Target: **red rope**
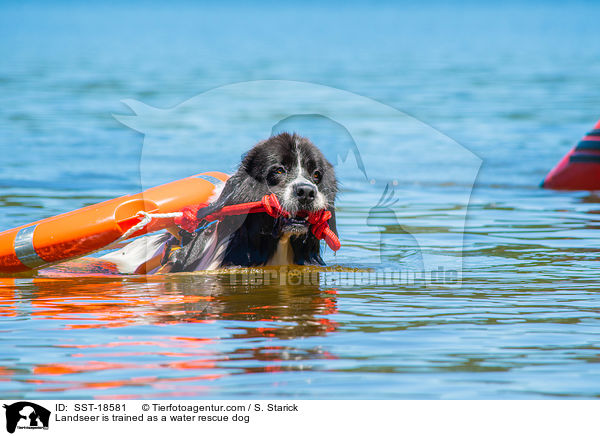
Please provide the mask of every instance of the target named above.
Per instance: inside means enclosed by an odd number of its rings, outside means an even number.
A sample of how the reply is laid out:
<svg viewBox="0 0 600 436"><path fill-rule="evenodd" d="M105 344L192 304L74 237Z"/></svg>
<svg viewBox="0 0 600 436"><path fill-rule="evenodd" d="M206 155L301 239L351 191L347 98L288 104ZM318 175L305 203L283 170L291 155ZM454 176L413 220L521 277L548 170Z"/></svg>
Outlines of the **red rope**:
<svg viewBox="0 0 600 436"><path fill-rule="evenodd" d="M290 213L282 208L275 194L271 194L263 197L261 201L237 204L224 207L219 211L204 217L203 220L212 221L216 220L221 221L225 216L264 212L275 218L282 217L290 217ZM332 216L331 212L327 210L320 210L316 212L308 212L306 218L311 226L311 231L318 240L324 239L328 245L332 250L336 251L342 246L337 236L329 227L328 221ZM201 220L197 219L197 214L200 209L209 205L203 203L197 205L185 207L182 211L182 216L174 219L175 224L181 228L191 233L197 229Z"/></svg>

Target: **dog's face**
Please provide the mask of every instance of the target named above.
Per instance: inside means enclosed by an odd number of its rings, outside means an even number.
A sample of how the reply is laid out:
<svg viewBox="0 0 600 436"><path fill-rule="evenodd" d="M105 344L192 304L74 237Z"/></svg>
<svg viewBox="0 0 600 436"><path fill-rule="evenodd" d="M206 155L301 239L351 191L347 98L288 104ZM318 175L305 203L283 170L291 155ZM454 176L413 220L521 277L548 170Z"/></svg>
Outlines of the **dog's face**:
<svg viewBox="0 0 600 436"><path fill-rule="evenodd" d="M306 138L296 135L282 133L258 144L248 152L243 161L240 170L245 171L251 180L257 200L270 193L275 193L284 209L290 212L292 217L285 222L282 231L296 234L305 233L308 228L303 212L312 212L333 207L337 190L337 185L333 167L323 155L319 149Z"/></svg>
<svg viewBox="0 0 600 436"><path fill-rule="evenodd" d="M253 213L246 215L228 216L219 223L216 232L213 226L198 232L176 252L171 260L171 272L210 269L226 266L281 265L285 264L324 265L320 252L319 240L309 230L310 225L306 219L308 213L327 209L332 215L328 222L330 229L337 234L334 205L337 189L337 184L333 167L318 149L307 138L283 133L256 144L245 156L237 172L231 176L214 202L199 211L199 219L230 205L259 201L266 195L274 193L283 208L292 215L288 218L274 218L265 213Z"/></svg>

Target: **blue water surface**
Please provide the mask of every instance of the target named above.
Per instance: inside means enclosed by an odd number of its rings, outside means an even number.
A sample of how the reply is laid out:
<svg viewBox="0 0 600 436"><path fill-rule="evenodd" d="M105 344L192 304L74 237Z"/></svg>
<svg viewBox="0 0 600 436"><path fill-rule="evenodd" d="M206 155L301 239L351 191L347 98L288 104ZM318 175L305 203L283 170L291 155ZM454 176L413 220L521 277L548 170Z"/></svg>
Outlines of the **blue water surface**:
<svg viewBox="0 0 600 436"><path fill-rule="evenodd" d="M341 185L337 214L342 250L324 255L332 270L314 272L318 279L298 284L287 277L269 284L244 281L233 275L178 275L158 277L16 277L0 279L0 398L149 398L490 399L592 398L600 396L598 281L600 198L592 193L544 191L538 187L544 176L600 116L600 5L595 2L336 2L202 3L175 1L166 3L0 2L0 229L6 229L206 170L232 171L245 150L274 131L289 129L310 136L336 165ZM377 282L376 272L438 269L450 272L450 282ZM385 203L384 187L394 190L393 199Z"/></svg>

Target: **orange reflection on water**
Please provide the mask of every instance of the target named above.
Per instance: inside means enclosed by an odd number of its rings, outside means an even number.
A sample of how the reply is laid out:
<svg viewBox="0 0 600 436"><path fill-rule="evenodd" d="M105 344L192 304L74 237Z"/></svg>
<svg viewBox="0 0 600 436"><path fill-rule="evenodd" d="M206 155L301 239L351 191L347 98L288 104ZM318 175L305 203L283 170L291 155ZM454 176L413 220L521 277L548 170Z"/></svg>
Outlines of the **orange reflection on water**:
<svg viewBox="0 0 600 436"><path fill-rule="evenodd" d="M13 317L17 316L18 312L17 313L16 299L14 285L14 279L10 278L0 278L0 317Z"/></svg>
<svg viewBox="0 0 600 436"><path fill-rule="evenodd" d="M323 335L336 330L339 326L327 317L337 312L336 293L331 290L323 291L317 284L285 286L279 283L254 285L232 280L226 275L167 275L158 277L122 276L86 277L39 277L23 279L0 279L0 318L7 321L15 317L54 321L53 332L46 334L56 342L50 347L64 351L64 357L53 362L41 361L32 363L28 370L29 376L20 375L19 382L37 386L38 392L107 391L97 398L183 397L205 394L211 390L211 383L223 377L239 373L278 372L290 370L289 355L295 351L276 345L231 351L220 351L219 343L249 338L273 340ZM119 335L118 327L128 327L127 334L108 341L100 329L114 329ZM311 359L335 358L319 350L302 350L298 356L309 355ZM161 326L166 334L153 336L134 326ZM12 380L16 370L9 366L0 369L0 379ZM189 335L183 336L169 330L172 326L189 324ZM193 323L213 324L210 335ZM82 337L80 332L89 330L89 335Z"/></svg>
<svg viewBox="0 0 600 436"><path fill-rule="evenodd" d="M33 369L33 373L37 375L50 375L71 374L84 372L97 371L111 369L118 369L125 368L125 365L99 361L87 361L89 362L74 364L50 364L37 366Z"/></svg>

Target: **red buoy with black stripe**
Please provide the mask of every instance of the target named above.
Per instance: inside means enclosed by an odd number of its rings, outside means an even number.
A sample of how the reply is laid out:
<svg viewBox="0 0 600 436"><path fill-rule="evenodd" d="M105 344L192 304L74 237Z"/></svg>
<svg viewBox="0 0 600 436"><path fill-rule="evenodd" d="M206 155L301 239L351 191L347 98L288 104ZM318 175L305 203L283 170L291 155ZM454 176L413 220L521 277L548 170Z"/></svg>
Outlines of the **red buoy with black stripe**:
<svg viewBox="0 0 600 436"><path fill-rule="evenodd" d="M560 160L558 164L551 170L542 183L542 188L561 190L600 190L600 120L592 130L586 134L576 146Z"/></svg>

